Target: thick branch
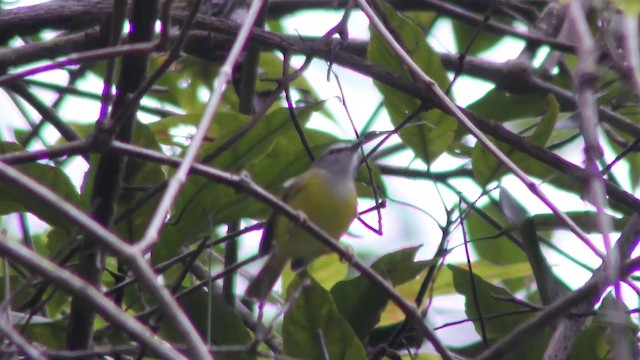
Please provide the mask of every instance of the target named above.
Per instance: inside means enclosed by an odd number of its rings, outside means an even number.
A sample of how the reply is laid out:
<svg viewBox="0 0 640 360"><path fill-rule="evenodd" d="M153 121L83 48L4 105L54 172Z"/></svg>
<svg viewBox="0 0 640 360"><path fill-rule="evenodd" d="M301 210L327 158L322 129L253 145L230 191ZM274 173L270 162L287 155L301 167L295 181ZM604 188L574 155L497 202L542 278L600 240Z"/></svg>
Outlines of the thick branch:
<svg viewBox="0 0 640 360"><path fill-rule="evenodd" d="M131 104L127 101L128 97L139 88L145 78L149 54L132 54L123 56L120 77L117 87L118 93L113 110L114 117L107 122L98 123L97 131L106 132L105 137L115 136L118 141L131 142L134 121L136 116L137 103ZM96 169L92 191L91 204L93 218L107 228L111 228L114 214L124 177L125 156L107 149L101 156ZM71 305L67 343L70 350L88 349L91 343L94 324L94 309L81 298L73 297ZM154 33L154 27L157 16L157 1L139 0L134 2L131 20L132 26L129 35L129 42L134 44L150 41ZM104 255L96 240L88 236L83 243L77 269L77 273L96 287L100 285L104 264Z"/></svg>

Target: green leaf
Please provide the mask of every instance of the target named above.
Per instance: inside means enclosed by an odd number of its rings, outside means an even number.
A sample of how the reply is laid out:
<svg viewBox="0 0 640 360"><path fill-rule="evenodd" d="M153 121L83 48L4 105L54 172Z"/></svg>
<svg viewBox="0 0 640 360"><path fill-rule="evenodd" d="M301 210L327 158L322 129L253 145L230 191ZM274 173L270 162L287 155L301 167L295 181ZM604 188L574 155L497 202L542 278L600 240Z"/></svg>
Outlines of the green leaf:
<svg viewBox="0 0 640 360"><path fill-rule="evenodd" d="M426 163L430 163L447 149L453 140L458 121L437 110L430 110L429 112L420 114L411 124L400 130L399 135L403 142L413 150L416 155ZM449 85L449 81L437 53L430 48L427 42L422 30L408 19L402 16L386 3L382 3L387 19L402 39L409 53L418 66L436 82L441 89L446 89ZM392 52L378 33L371 26L370 31L371 37L368 50L368 59L373 63L403 78L410 78L409 74L397 55ZM393 125L397 126L405 120L407 116L420 106L420 101L383 84L376 82L375 84L384 97L384 103Z"/></svg>
<svg viewBox="0 0 640 360"><path fill-rule="evenodd" d="M555 97L550 93L547 98L547 110L544 115L540 121L533 134L526 138L533 143L541 146L545 146L550 138L557 122L559 114L559 104Z"/></svg>
<svg viewBox="0 0 640 360"><path fill-rule="evenodd" d="M493 181L500 179L503 175L507 174L507 170L498 161L480 142L476 142L472 155L472 168L474 177L480 186L484 187ZM512 158L512 148L504 143L498 143L492 141L503 154L509 158Z"/></svg>
<svg viewBox="0 0 640 360"><path fill-rule="evenodd" d="M159 244L154 249L153 262L161 262L173 257L179 247L187 244L199 234L209 231L212 226L241 218L255 218L267 215L267 208L255 199L228 186L197 176L190 176L177 199L169 222L162 234ZM306 169L310 162L304 153L291 123L288 109L282 108L270 112L247 133L212 161L212 166L237 171L243 169L247 169L256 182L267 188L275 187ZM322 104L321 103L296 109L298 117L304 124L312 112L318 109ZM203 153L211 153L235 131L223 133L220 138L206 148ZM279 143L289 150L277 149L278 153L289 153L285 159L275 159L270 156ZM231 128L220 122L221 129L229 130ZM291 157L292 148L300 152ZM235 124L235 129L240 128L244 123Z"/></svg>
<svg viewBox="0 0 640 360"><path fill-rule="evenodd" d="M146 97L183 109L188 113L196 113L203 111L206 99L206 96L197 96L211 91L211 86L215 77L218 73L218 68L210 62L190 56L186 56L174 64L171 71L165 72L156 84L157 87L166 89L166 91L148 93ZM238 108L233 105L234 97L237 104L237 98L232 87L228 87L223 101L220 110L226 110ZM165 56L157 56L150 59L150 69L153 70L159 66L165 60Z"/></svg>
<svg viewBox="0 0 640 360"><path fill-rule="evenodd" d="M61 255L59 254L67 253L72 250L74 246L74 236L62 229L56 228L55 227L44 233L42 237L35 238L34 245L35 250L40 254L44 256L49 256L52 254ZM79 242L76 242L75 245L79 245Z"/></svg>
<svg viewBox="0 0 640 360"><path fill-rule="evenodd" d="M134 241L141 237L156 209L161 193L156 193L153 197L147 198L147 191L140 191L139 188L148 190L160 185L167 179L161 165L155 162L129 157L126 163L123 181L123 188L119 197L117 206L116 219L140 201L146 199L143 205L137 208L135 212L131 213L125 218L121 219L115 224L117 233L125 240ZM149 126L136 121L134 128L132 143L139 146L161 152L161 148Z"/></svg>
<svg viewBox="0 0 640 360"><path fill-rule="evenodd" d="M623 227L627 224L628 219L621 217L617 217L607 214L597 214L596 212L587 210L588 211L568 211L564 213L585 232L588 233L598 233L599 230L596 227L595 216L604 216L613 222L616 231L622 231ZM543 230L553 230L566 229L566 225L561 222L555 214L551 213L546 213L542 214L536 214L531 217L535 222L537 228Z"/></svg>
<svg viewBox="0 0 640 360"><path fill-rule="evenodd" d="M526 219L519 227L519 232L523 242L523 248L528 257L537 286L542 305L548 305L560 298L563 292L566 288L556 277L542 252L540 245L540 239L537 233L534 221L530 219Z"/></svg>
<svg viewBox="0 0 640 360"><path fill-rule="evenodd" d="M249 131L236 141L218 157L212 161L211 165L231 170L239 170L244 168L253 162L263 157L271 148L275 140L287 133L294 131L290 114L289 109L285 107L281 107L269 112L259 121ZM304 126L312 114L323 107L324 102L318 102L311 105L295 108L296 115L302 126ZM204 147L203 153L208 153L217 149L229 138L233 136L237 132L235 130L227 132L209 146ZM237 125L237 120L233 122Z"/></svg>
<svg viewBox="0 0 640 360"><path fill-rule="evenodd" d="M503 214L508 219L511 224L516 225L520 224L529 218L529 215L527 210L523 205L519 203L517 199L511 195L507 189L499 185L499 202L500 208Z"/></svg>
<svg viewBox="0 0 640 360"><path fill-rule="evenodd" d="M629 166L629 179L632 186L636 189L640 186L640 154L636 153L627 154L625 158L626 161Z"/></svg>
<svg viewBox="0 0 640 360"><path fill-rule="evenodd" d="M525 262L502 266L495 265L485 261L479 260L472 263L474 272L488 281L494 282L498 282L508 285L513 283L518 284L522 284L524 278L530 276L531 272L529 264ZM436 280L428 293L434 296L456 294L453 279L451 271L446 267L441 267L438 271ZM409 301L413 301L416 295L422 286L428 270L424 270L415 279L406 283L396 287L396 292ZM380 318L379 325L387 325L392 324L404 319L405 315L394 303L389 302L383 312ZM435 266L439 263L438 259L433 259L426 262L428 266ZM521 290L523 286L518 286L517 291Z"/></svg>
<svg viewBox="0 0 640 360"><path fill-rule="evenodd" d="M397 286L415 278L418 274L429 266L430 262L428 261L414 261L416 255L421 246L414 246L391 253L386 254L372 264L372 269L389 281L395 286Z"/></svg>
<svg viewBox="0 0 640 360"><path fill-rule="evenodd" d="M122 180L122 189L117 204L115 215L115 232L123 238L129 241L137 240L143 233L150 218L154 213L161 191L149 197L146 191L163 184L166 179L166 175L161 165L155 162L128 156L125 165L124 174ZM136 120L134 125L133 134L131 143L141 147L161 152L161 147L149 126ZM101 156L93 153L90 157L90 168L85 174L81 191L81 201L85 209L90 207L95 175ZM134 211L130 211L134 204L140 205ZM143 204L138 202L144 198ZM121 216L127 212L126 218Z"/></svg>
<svg viewBox="0 0 640 360"><path fill-rule="evenodd" d="M297 276L287 288L287 300L293 303L292 307L285 313L282 330L284 347L284 353L289 356L307 359L367 359L365 349L346 320L342 318L330 294L310 277ZM304 287L300 290L303 282L305 283Z"/></svg>
<svg viewBox="0 0 640 360"><path fill-rule="evenodd" d="M270 79L278 79L282 77L283 71L283 61L279 56L271 52L261 52L260 57L260 73L257 84L257 91L270 91L275 89L278 84ZM306 78L304 74L303 76L298 77L290 84L291 88L300 92L305 93L301 100L306 103L310 101L314 102L321 98L316 89ZM328 118L334 118L327 109L320 109L320 112Z"/></svg>
<svg viewBox="0 0 640 360"><path fill-rule="evenodd" d="M5 274L2 270L2 276L0 276L0 282L12 284L10 289L4 286L0 288L0 295L2 298L7 300L7 305L11 305L12 308L16 308L20 307L28 301L35 293L33 285L20 273L12 269L9 269L9 275ZM22 291L15 291L15 289L25 289ZM7 261L3 259L3 263ZM9 290L9 292L5 291Z"/></svg>
<svg viewBox="0 0 640 360"><path fill-rule="evenodd" d="M26 338L43 346L56 350L64 350L66 345L66 341L67 325L65 321L59 320L55 321L47 322L46 321L31 323L23 328L21 326L22 332L24 332Z"/></svg>
<svg viewBox="0 0 640 360"><path fill-rule="evenodd" d="M465 312L468 319L478 319L481 314L483 316L487 333L488 339L499 339L508 334L519 325L531 317L531 314L516 314L528 309L515 304L508 300L514 297L508 291L503 288L493 285L474 273L473 276L475 288L471 286L470 274L468 270L452 265L447 265L453 276L453 282L457 292L465 297ZM480 322L476 320L474 325L478 334L481 334ZM505 314L504 316L490 319L486 317L490 316L494 317L500 314ZM477 306L479 306L482 313L478 314Z"/></svg>
<svg viewBox="0 0 640 360"><path fill-rule="evenodd" d="M569 360L588 359L612 359L614 354L621 358L638 359L640 354L638 347L637 336L639 328L629 314L629 310L625 303L617 299L609 292L603 299L597 315L585 330L579 336L569 356ZM612 326L619 327L616 332L612 335ZM617 336L616 341L612 343L612 336ZM623 348L612 348L612 345L625 347ZM628 356L622 357L623 352L627 352Z"/></svg>
<svg viewBox="0 0 640 360"><path fill-rule="evenodd" d="M568 358L570 360L581 360L585 359L594 360L601 360L612 359L608 356L610 349L610 342L609 327L605 324L598 322L590 325L580 334L573 347Z"/></svg>
<svg viewBox="0 0 640 360"><path fill-rule="evenodd" d="M354 330L360 339L366 338L370 332L380 320L380 316L388 302L388 298L378 286L362 275L357 277L339 282L330 290L338 309L341 314ZM385 255L372 264L372 269L395 286L405 283L415 278L431 264L426 261L414 261L415 256L420 247L412 247Z"/></svg>
<svg viewBox="0 0 640 360"><path fill-rule="evenodd" d="M312 263L308 265L306 270L314 279L319 284L326 289L331 289L335 284L344 279L348 272L348 264L338 254L333 253L319 257L312 262ZM287 268L283 275L283 283L288 283L292 280L293 276L288 279L284 278L286 274L293 271Z"/></svg>
<svg viewBox="0 0 640 360"><path fill-rule="evenodd" d="M541 250L540 243L544 239L538 235L535 223L528 214L526 209L504 188L500 188L500 203L502 211L512 224L518 228L519 237L522 241L521 245L523 250L527 256L536 282L542 305L547 305L560 298L563 289L565 289L556 277Z"/></svg>
<svg viewBox="0 0 640 360"><path fill-rule="evenodd" d="M68 232L72 232L73 226L66 217L59 212L52 209L31 192L22 190L11 183L0 179L0 215L3 215L20 212L29 212L41 219L50 225L61 228ZM16 170L20 171L23 175L36 181L69 202L73 206L79 204L79 197L75 187L63 170L59 167L37 163L30 163L15 166ZM16 143L10 142L0 142L0 154L6 154L21 151L25 151L23 147Z"/></svg>
<svg viewBox="0 0 640 360"><path fill-rule="evenodd" d="M451 265L446 266L452 271L456 291L465 297L465 312L468 319L474 319L473 323L477 333L481 336L483 327L488 341L500 339L510 334L513 330L533 316L526 307L520 306L509 300L514 297L503 288L491 284L476 274L471 275L468 270ZM544 351L544 346L550 334L547 330L529 337L525 344L511 348L507 359L540 359ZM479 320L481 315L483 320L482 325ZM470 279L473 275L473 286Z"/></svg>
<svg viewBox="0 0 640 360"><path fill-rule="evenodd" d="M513 242L503 234L504 232L514 230L498 209L495 208L490 204L482 206L476 206L477 210L469 213L465 220L465 226L467 227L469 240L471 245L481 259L485 260L497 265L506 265L527 262L527 260L519 245ZM482 212L490 219L486 219L478 213ZM498 228L494 227L495 222Z"/></svg>
<svg viewBox="0 0 640 360"><path fill-rule="evenodd" d="M452 20L452 24L457 48L459 52L467 51L466 54L470 56L476 56L492 47L502 40L503 37L483 30L482 28L476 25L472 26L460 21Z"/></svg>
<svg viewBox="0 0 640 360"><path fill-rule="evenodd" d="M490 119L495 122L502 123L514 120L540 116L545 110L547 106L544 96L537 94L512 94L502 90L494 88L466 108L479 116Z"/></svg>
<svg viewBox="0 0 640 360"><path fill-rule="evenodd" d="M383 326L379 326L372 330L367 340L369 348L376 348L382 346L395 350L399 350L403 351L409 348L418 348L423 344L424 338L418 334L418 332L413 329L411 324L405 331L404 334L398 344L391 346L390 341L396 334L402 324L403 326L404 320L393 324ZM441 357L437 357L437 359L441 359ZM417 354L412 354L413 356Z"/></svg>
<svg viewBox="0 0 640 360"><path fill-rule="evenodd" d="M485 185L497 180L509 172L480 142L476 142L472 157L472 164L474 176L480 185ZM533 134L526 138L530 141L541 146L545 146L552 133L559 114L559 106L555 98L550 94L547 99L547 111L540 121ZM525 169L530 164L536 165L534 160L529 156L516 151L509 145L502 143L497 143L496 146L520 168Z"/></svg>
<svg viewBox="0 0 640 360"><path fill-rule="evenodd" d="M58 288L48 288L44 296L48 301L46 302L47 316L53 319L59 318L58 317L65 312L64 317L68 312L71 301L71 297L67 292L62 291Z"/></svg>
<svg viewBox="0 0 640 360"><path fill-rule="evenodd" d="M365 339L370 332L380 320L380 316L388 301L387 297L381 289L362 276L339 282L331 289L331 293L336 303L336 307L345 320L351 325L359 339Z"/></svg>
<svg viewBox="0 0 640 360"><path fill-rule="evenodd" d="M252 337L250 333L244 325L239 315L227 303L224 299L214 292L207 292L203 290L199 290L182 297L178 301L200 334L213 345L219 345L237 346L241 348L252 342ZM184 341L182 334L176 334L174 326L166 319L161 323L160 334L171 340L178 341ZM227 354L223 353L218 354L214 353L216 359L255 359L255 356L245 351Z"/></svg>

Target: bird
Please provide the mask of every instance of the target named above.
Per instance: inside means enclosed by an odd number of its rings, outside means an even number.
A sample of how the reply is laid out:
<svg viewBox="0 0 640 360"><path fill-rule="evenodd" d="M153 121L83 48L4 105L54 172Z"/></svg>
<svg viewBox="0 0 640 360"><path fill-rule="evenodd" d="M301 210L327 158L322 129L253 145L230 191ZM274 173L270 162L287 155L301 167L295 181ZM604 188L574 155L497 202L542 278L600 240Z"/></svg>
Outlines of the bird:
<svg viewBox="0 0 640 360"><path fill-rule="evenodd" d="M304 217L316 225L337 241L347 231L357 214L357 195L355 180L361 157L359 153L360 143L343 143L332 144L320 157L316 159L308 170L285 183L285 193L282 200L291 207L302 212ZM289 261L293 271L300 271L317 258L332 251L297 224L284 216L274 211L267 221L260 246L259 254L268 255L268 259L256 276L249 284L245 292L245 297L263 303L267 298Z"/></svg>

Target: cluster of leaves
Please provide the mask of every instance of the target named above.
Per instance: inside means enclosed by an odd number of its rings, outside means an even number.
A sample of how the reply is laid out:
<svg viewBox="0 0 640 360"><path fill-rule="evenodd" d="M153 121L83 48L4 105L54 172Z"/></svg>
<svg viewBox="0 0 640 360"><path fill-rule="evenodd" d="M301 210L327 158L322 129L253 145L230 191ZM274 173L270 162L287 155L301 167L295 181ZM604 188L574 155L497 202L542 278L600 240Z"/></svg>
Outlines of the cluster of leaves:
<svg viewBox="0 0 640 360"><path fill-rule="evenodd" d="M539 359L548 350L557 320L541 316L547 310L570 318L573 307L560 304L570 290L557 278L540 245L561 253L550 239L550 230L566 229L558 217L547 214L529 215L528 208L503 188L497 201L490 190L512 172L466 130L457 117L424 85L416 84L415 74L388 43L389 39L371 27L366 52L358 50L361 42L345 39L339 44L311 38L300 42L275 31L282 28L282 17L268 17L269 32L251 38L250 43L264 47L259 59L258 99L267 98L284 87L301 98L297 104L274 101L259 118L237 111L244 99L230 86L225 92L197 157L208 168L246 176L276 195L282 183L310 166L308 151L318 154L338 137L305 126L313 114L337 122L304 76L273 82L290 72L289 52L325 59L372 78L383 99L381 105L397 130L400 146L388 148L387 153L408 150L429 167L444 156L458 158L464 167L440 174L372 163L373 179L362 169L359 181L377 184L385 201L384 176L403 176L437 184L457 195L457 202L448 204L439 248L431 261L416 261L417 246L384 254L370 266L381 278L376 280L358 273L347 276L347 266L332 255L318 260L309 268L310 277L286 273L282 326L263 328L239 302L241 294L224 295L207 277L222 278L226 290L235 281L220 269L229 264L219 259L236 250L231 244L243 231L228 236L219 230L224 224L236 229L243 219L263 220L273 209L244 187L242 178L231 184L200 173L190 175L182 186L149 260L177 297L182 308L219 358L256 358L263 350L298 358L365 359L397 356L396 351L421 348L426 339L377 281L387 281L405 301L417 304L428 322L432 299L455 294L465 298L464 318L473 325L481 341L449 350L465 356L479 356L497 343L511 340L507 358ZM504 47L505 28L537 23L546 8L558 5L551 1L474 5L459 0L454 7L435 1L424 7L393 1L378 3L378 15L417 66L447 93L454 84L446 71L458 76L467 72L497 85L468 107L465 112L506 157L529 176L569 194L581 195L588 173L559 156L579 143L580 103L572 93L579 62L574 46L546 34L551 53L563 56L550 73L523 60L496 65L480 58L487 49ZM125 242L133 244L145 234L168 180L175 174L176 162L167 154L183 156L191 134L205 113L206 99L199 94L212 94L220 64L187 53L153 84L164 91L146 93L138 114L154 115L153 122L136 120L120 191L110 229ZM109 78L112 68L101 62L88 62L69 70L69 87L27 78L10 80L11 70L0 82L20 110L26 102L61 133L56 118L86 143L74 151L60 151L70 139L48 145L40 125L24 110L24 120L34 126L28 132L17 127L0 142L0 161L57 194L72 210L92 214L96 169L110 145L93 143L101 127L58 118L58 107L84 98L100 103L99 91L81 92L72 86L86 77ZM0 332L41 344L51 352L67 347L72 298L78 294L48 282L54 274L30 273L28 265L7 260L1 296L9 307L14 333L0 326ZM603 139L630 169L625 179L605 179L612 209L623 215L631 215L637 200L629 195L640 179L640 156L624 150L640 136L637 93L624 72L603 54L593 86L601 93L598 106L606 129ZM15 234L39 256L73 270L81 256L83 236L76 219L55 209L38 194L7 180L0 176L0 212L5 220L17 215L25 225L0 236L4 246L22 246L7 240ZM606 358L623 350L637 357L636 325L619 298L604 294L605 284L596 295L585 297L588 325L569 342L570 358ZM157 308L158 300L129 280L126 263L112 253L107 255L99 287L122 308L176 345L186 340ZM107 320L96 318L93 343L111 345L104 353L137 353L141 349ZM38 59L47 58L46 50L59 46L64 57L72 51L49 39L45 27L66 26L54 21L44 26L17 34L27 45L11 40L5 49L28 52L30 44L44 44ZM451 23L460 58L434 52L426 40L435 24L444 18ZM614 232L621 232L627 221L587 210L566 214L586 232L597 232L593 218L612 220ZM475 256L464 266L446 263L449 253L462 250L448 245L460 227ZM224 43L213 35L224 35L227 42L236 36L237 24L200 21L193 24L193 33L219 26L219 33L211 34L215 46ZM449 179L464 176L491 201L473 201ZM31 88L49 88L59 100L46 113ZM84 179L74 179L65 171L73 160L89 164ZM47 224L46 231L30 234L26 213L34 215ZM594 33L605 19L604 9L592 8L590 20ZM149 58L149 72L162 68L167 59L164 53ZM524 52L536 52L546 42L544 36L529 40ZM300 5L274 0L269 10L278 13ZM18 63L0 50L0 65L29 65L30 57ZM578 254L562 254L595 274L599 271L582 263ZM359 196L373 198L371 187L360 186ZM611 321L605 314L614 314L622 308L625 316ZM74 50L87 51L95 45L84 43ZM634 248L620 255L626 262ZM207 276L196 271L205 263ZM592 310L601 297L595 316ZM144 151L153 151L154 161ZM610 342L612 332L619 342Z"/></svg>

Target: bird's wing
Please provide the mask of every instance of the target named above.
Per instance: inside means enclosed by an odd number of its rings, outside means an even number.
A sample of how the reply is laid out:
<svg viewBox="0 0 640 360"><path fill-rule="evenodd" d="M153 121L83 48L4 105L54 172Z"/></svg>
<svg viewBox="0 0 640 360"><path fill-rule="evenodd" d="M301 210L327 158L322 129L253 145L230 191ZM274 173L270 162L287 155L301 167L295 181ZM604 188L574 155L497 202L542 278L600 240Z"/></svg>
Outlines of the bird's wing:
<svg viewBox="0 0 640 360"><path fill-rule="evenodd" d="M264 230L259 249L259 255L267 255L273 251L273 233L275 225L276 218L279 216L278 212L273 210L267 219ZM301 185L300 176L296 176L288 180L283 184L286 189L282 197L282 202L288 203L289 199L296 193L300 191Z"/></svg>

